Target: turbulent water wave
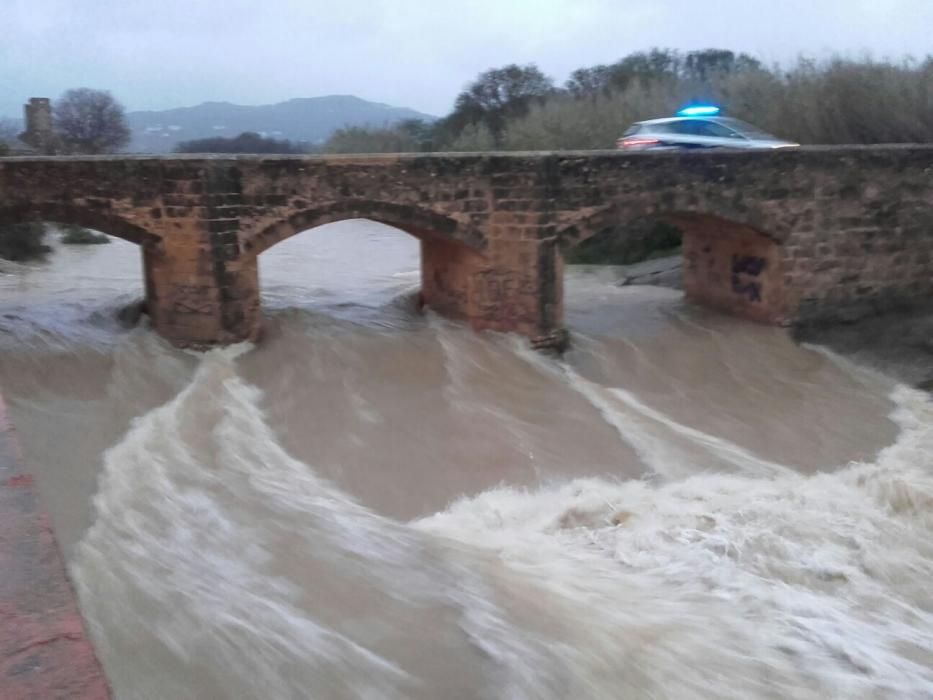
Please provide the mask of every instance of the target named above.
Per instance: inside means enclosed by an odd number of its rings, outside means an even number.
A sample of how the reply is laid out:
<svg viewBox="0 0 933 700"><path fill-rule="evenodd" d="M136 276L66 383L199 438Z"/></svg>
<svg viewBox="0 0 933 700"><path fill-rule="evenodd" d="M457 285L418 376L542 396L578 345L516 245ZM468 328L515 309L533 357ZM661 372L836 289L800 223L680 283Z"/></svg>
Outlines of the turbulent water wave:
<svg viewBox="0 0 933 700"><path fill-rule="evenodd" d="M591 275L567 283L576 348L562 361L543 358L512 337L475 334L450 322L414 315L409 296L418 249L395 249L372 224L360 233L395 265L359 281L335 270L334 258L359 244L346 229L264 263L269 326L263 343L198 354L175 351L143 327L127 330L112 320L118 302L133 296L137 279L109 283L90 258L77 260L80 283L61 266L32 272L33 282L0 280L12 300L0 307L0 381L31 466L36 469L107 674L118 698L734 698L926 698L933 692L933 405L930 398L818 348L798 348L780 331L735 322L688 308L670 291L619 287ZM116 245L94 253L128 260L133 250Z"/></svg>
<svg viewBox="0 0 933 700"><path fill-rule="evenodd" d="M607 387L587 379L570 365L560 365L571 386L587 399L618 432L622 440L633 447L641 459L656 475L668 478L684 477L705 470L714 470L724 467L764 476L792 472L790 467L760 459L749 451L735 444L678 422L646 404L633 393L618 387ZM514 349L528 361L539 366L548 360L518 342Z"/></svg>
<svg viewBox="0 0 933 700"><path fill-rule="evenodd" d="M641 652L643 668L655 673L654 684L629 689L653 697L929 697L933 684L933 592L927 584L933 574L933 402L923 393L900 386L892 396L898 407L892 417L902 429L901 437L872 463L853 464L837 472L807 476L783 473L769 478L703 474L661 485L628 481L581 480L539 491L496 490L457 502L449 510L418 523L429 531L491 548L511 566L568 595L585 598L625 636L647 634L651 641Z"/></svg>
<svg viewBox="0 0 933 700"><path fill-rule="evenodd" d="M565 625L576 625L581 602L548 598L545 589L502 568L496 558L377 515L358 504L280 449L259 408L259 392L237 377L231 350L206 357L190 385L168 404L141 417L123 441L107 452L95 523L79 546L72 569L117 693L129 697L405 697L614 697L624 668L613 663L613 648L585 648L567 639ZM567 618L556 614L560 607L575 608ZM599 676L608 672L615 681L602 685ZM197 434L186 432L185 425L199 425ZM169 679L157 672L172 666Z"/></svg>
<svg viewBox="0 0 933 700"><path fill-rule="evenodd" d="M285 452L264 420L260 392L237 376L235 350L205 357L188 387L166 405L141 417L123 441L107 453L95 523L79 547L73 569L117 690L129 697L184 696L196 687L200 697L291 697L305 692L318 697L710 697L921 697L933 681L933 628L927 582L933 573L933 463L933 405L925 394L900 387L892 395L901 436L874 461L815 476L769 471L758 476L701 474L660 484L585 479L536 490L494 489L457 502L443 512L408 525L374 514ZM128 664L127 651L139 647L147 652ZM157 671L175 666L169 682ZM708 446L704 435L686 436Z"/></svg>

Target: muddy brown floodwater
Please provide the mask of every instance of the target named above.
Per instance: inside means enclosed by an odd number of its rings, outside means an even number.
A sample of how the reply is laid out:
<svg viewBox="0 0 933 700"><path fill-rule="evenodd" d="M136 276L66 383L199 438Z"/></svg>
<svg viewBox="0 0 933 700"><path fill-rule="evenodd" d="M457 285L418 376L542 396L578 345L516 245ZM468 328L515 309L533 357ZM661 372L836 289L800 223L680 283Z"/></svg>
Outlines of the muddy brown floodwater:
<svg viewBox="0 0 933 700"><path fill-rule="evenodd" d="M260 258L267 331L263 343L198 354L173 349L144 327L125 328L116 313L142 293L139 253L131 244L60 248L46 265L5 266L0 277L0 386L60 537L101 660L118 698L400 698L919 698L933 695L933 406L928 395L818 348L795 344L783 330L745 323L689 306L677 290L622 285L601 270L568 271L566 311L575 346L562 361L532 353L517 337L481 334L413 310L419 257L416 240L379 224L359 221L323 226L271 249Z"/></svg>

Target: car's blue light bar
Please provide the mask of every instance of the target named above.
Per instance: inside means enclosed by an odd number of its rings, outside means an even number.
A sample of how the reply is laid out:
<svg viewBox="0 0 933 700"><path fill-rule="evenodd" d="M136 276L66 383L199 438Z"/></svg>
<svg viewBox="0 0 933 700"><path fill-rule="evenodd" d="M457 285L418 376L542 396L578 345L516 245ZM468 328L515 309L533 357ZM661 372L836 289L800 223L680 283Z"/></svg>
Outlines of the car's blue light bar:
<svg viewBox="0 0 933 700"><path fill-rule="evenodd" d="M720 114L721 110L719 107L710 105L699 105L682 108L677 114L677 116L687 117L702 116L715 116Z"/></svg>

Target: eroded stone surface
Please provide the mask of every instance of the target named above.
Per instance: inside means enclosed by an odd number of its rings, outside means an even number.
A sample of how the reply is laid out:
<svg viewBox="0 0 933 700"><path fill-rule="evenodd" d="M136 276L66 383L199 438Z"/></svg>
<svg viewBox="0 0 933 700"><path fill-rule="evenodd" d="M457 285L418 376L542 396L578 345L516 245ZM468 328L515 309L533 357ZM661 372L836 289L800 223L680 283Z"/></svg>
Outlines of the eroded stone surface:
<svg viewBox="0 0 933 700"><path fill-rule="evenodd" d="M143 251L148 307L155 329L179 345L207 345L256 338L260 324L257 256L269 247L307 228L344 219L367 218L401 228L422 240L422 301L445 315L466 320L476 328L516 332L542 339L563 327L561 251L608 228L625 233L624 222L654 218L671 220L684 230L686 293L693 299L745 317L775 323L808 323L858 317L927 300L933 292L933 146L812 148L774 152L631 154L617 152L515 153L313 157L275 156L208 157L192 156L0 159L0 224L33 218L81 224L140 244Z"/></svg>

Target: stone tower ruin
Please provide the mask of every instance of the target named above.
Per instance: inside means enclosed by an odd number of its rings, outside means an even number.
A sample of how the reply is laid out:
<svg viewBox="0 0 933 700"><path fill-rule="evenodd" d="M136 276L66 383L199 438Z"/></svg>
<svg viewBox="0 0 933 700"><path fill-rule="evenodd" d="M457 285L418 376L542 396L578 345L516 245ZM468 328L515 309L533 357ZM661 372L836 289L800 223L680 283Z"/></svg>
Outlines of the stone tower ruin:
<svg viewBox="0 0 933 700"><path fill-rule="evenodd" d="M55 141L53 128L51 102L49 98L32 97L24 107L24 112L26 128L24 132L20 137L21 140L41 153L45 154L54 153L55 149Z"/></svg>

